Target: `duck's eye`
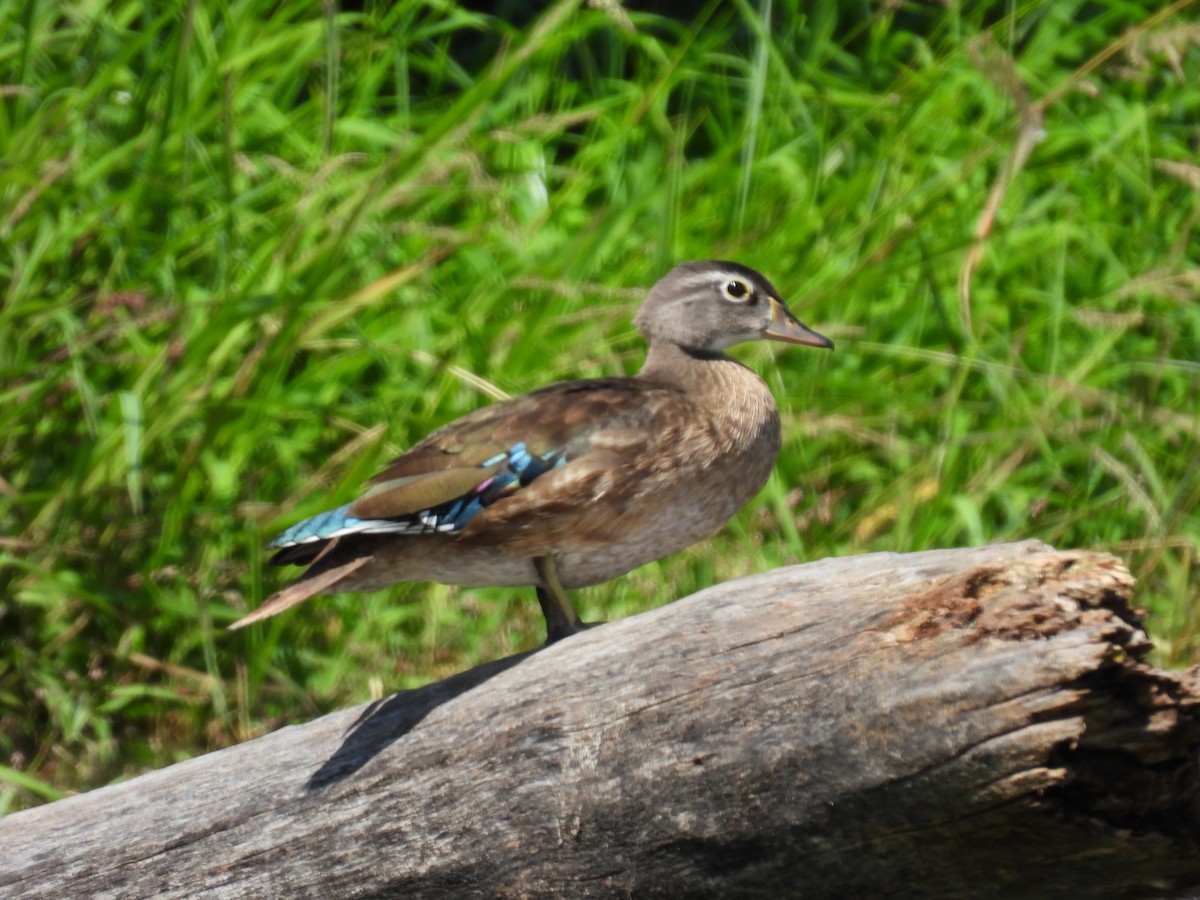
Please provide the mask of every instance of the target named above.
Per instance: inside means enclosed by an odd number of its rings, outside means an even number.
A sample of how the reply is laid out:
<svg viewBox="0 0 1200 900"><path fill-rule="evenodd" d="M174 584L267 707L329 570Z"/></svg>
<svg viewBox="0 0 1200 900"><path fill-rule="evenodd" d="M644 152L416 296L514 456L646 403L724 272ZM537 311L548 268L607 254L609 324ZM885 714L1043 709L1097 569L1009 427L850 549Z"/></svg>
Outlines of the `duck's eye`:
<svg viewBox="0 0 1200 900"><path fill-rule="evenodd" d="M752 292L749 286L743 281L739 279L731 279L723 285L723 292L726 298L733 301L743 302L752 297Z"/></svg>

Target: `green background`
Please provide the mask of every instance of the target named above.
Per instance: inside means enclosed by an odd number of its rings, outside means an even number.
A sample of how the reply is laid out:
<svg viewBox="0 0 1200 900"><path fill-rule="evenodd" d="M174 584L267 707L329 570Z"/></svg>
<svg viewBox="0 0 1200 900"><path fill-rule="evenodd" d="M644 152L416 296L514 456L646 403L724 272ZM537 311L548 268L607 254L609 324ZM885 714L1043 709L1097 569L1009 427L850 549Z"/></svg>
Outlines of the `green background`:
<svg viewBox="0 0 1200 900"><path fill-rule="evenodd" d="M784 415L784 447L769 486L718 537L575 597L585 619L625 617L722 580L812 558L1029 539L1117 553L1135 573L1161 665L1187 665L1200 648L1200 25L1190 4L1039 2L949 3L713 2L682 14L608 4L510 4L503 18L432 0L343 7L307 3L0 2L0 813L162 765L539 644L542 624L530 591L407 585L379 595L322 598L243 633L223 628L281 584L286 573L264 569L264 541L282 526L350 498L382 463L433 428L490 400L559 379L636 372L644 349L629 320L646 288L676 260L729 257L764 271L802 319L838 342L834 354L754 345L734 351L771 384Z"/></svg>

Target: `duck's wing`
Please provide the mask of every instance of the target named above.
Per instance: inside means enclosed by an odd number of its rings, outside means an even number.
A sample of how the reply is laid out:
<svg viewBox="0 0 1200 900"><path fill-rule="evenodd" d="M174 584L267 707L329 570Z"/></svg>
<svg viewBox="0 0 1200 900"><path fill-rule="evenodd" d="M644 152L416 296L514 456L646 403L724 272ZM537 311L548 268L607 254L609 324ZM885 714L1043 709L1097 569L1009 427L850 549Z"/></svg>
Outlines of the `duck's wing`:
<svg viewBox="0 0 1200 900"><path fill-rule="evenodd" d="M608 378L559 383L470 413L433 433L392 462L372 479L369 487L357 500L294 525L271 542L279 550L271 563L310 563L330 540L359 534L478 533L490 527L513 526L514 517L551 518L555 512L585 505L601 479L651 453L655 445L670 438L671 420L681 418L679 391L633 378Z"/></svg>

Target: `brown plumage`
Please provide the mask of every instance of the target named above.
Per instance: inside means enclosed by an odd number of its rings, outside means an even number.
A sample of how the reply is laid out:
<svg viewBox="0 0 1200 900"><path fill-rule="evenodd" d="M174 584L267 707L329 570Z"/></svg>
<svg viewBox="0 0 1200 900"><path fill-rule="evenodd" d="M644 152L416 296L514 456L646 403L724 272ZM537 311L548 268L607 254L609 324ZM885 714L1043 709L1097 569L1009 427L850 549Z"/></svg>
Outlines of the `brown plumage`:
<svg viewBox="0 0 1200 900"><path fill-rule="evenodd" d="M231 627L242 627L320 593L375 590L402 581L438 581L463 585L534 585L547 620L548 640L557 640L582 628L564 589L603 582L689 545L721 528L765 483L780 448L780 421L773 398L761 378L722 352L733 343L760 338L831 348L832 343L795 320L764 276L733 262L682 263L655 285L634 321L651 346L638 376L563 382L475 411L434 432L388 466L355 502L296 524L275 539L273 564L307 564L302 576Z"/></svg>

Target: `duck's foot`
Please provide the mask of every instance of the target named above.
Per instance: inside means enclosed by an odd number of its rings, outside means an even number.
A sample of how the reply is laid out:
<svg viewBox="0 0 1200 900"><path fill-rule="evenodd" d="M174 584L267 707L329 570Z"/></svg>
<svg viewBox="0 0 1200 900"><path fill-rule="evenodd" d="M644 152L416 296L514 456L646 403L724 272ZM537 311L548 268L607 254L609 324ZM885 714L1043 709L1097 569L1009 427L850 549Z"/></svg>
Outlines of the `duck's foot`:
<svg viewBox="0 0 1200 900"><path fill-rule="evenodd" d="M577 619L573 625L569 625L547 621L547 636L544 646L548 646L562 639L606 623L602 621L592 622L582 622Z"/></svg>
<svg viewBox="0 0 1200 900"><path fill-rule="evenodd" d="M547 626L547 645L602 623L582 623L558 577L555 560L551 557L541 557L533 561L541 584L536 586L536 592Z"/></svg>

